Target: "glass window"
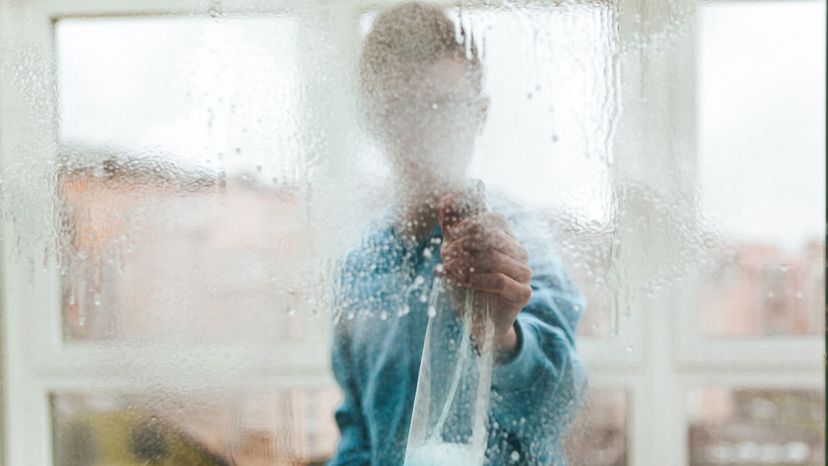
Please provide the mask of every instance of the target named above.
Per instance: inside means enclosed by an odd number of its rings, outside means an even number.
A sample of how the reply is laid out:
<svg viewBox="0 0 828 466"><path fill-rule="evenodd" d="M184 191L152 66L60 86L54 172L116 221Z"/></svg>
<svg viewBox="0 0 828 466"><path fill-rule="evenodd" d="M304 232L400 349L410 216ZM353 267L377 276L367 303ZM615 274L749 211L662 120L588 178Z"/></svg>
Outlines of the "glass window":
<svg viewBox="0 0 828 466"><path fill-rule="evenodd" d="M771 2L705 2L699 10L698 77L698 122L700 213L709 237L709 261L701 300L702 326L706 335L724 337L815 334L824 332L824 262L825 155L825 3L820 1Z"/></svg>
<svg viewBox="0 0 828 466"><path fill-rule="evenodd" d="M604 388L597 388L590 391L566 441L567 457L570 465L616 466L628 466L628 445L629 399L628 394L625 390Z"/></svg>
<svg viewBox="0 0 828 466"><path fill-rule="evenodd" d="M133 395L96 393L88 394L58 393L51 398L56 460L58 466L129 464L154 464L220 466L232 464L247 465L295 465L310 466L320 464L332 455L337 436L336 426L330 414L340 400L339 393L330 387L308 390L298 389L275 392L233 394L219 393L179 395L166 393Z"/></svg>
<svg viewBox="0 0 828 466"><path fill-rule="evenodd" d="M370 464L382 466L631 465L815 465L824 455L824 378L825 0L496 2L288 1L0 0L0 331L3 465L273 465Z"/></svg>
<svg viewBox="0 0 828 466"><path fill-rule="evenodd" d="M289 17L222 19L173 17L161 18L62 19L55 24L59 99L62 215L65 224L63 286L64 336L70 340L130 339L201 339L235 341L239 338L274 339L300 339L304 313L294 316L296 309L306 309L307 297L297 271L307 250L306 198L302 194L301 151L296 138L301 122L297 52L295 19ZM233 309L234 319L226 319L227 310Z"/></svg>
<svg viewBox="0 0 828 466"><path fill-rule="evenodd" d="M720 465L818 465L824 462L824 448L823 431L825 407L823 393L815 390L791 389L732 389L712 387L691 390L687 396L687 405L690 464L694 466Z"/></svg>

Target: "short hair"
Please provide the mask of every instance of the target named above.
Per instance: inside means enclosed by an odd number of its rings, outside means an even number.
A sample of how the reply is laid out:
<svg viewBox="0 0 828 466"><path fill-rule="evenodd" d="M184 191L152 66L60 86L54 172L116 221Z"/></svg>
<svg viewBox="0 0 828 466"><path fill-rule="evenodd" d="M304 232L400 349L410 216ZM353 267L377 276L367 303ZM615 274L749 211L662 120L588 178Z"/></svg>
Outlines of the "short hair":
<svg viewBox="0 0 828 466"><path fill-rule="evenodd" d="M431 64L444 57L455 57L464 61L467 65L470 78L479 91L482 87L483 73L477 47L472 36L467 34L461 23L459 33L454 23L441 8L418 2L408 2L389 9L378 15L370 32L364 42L360 63L360 81L364 97L376 99L381 99L391 91L386 87L389 79L393 82L408 73L411 65L418 66Z"/></svg>

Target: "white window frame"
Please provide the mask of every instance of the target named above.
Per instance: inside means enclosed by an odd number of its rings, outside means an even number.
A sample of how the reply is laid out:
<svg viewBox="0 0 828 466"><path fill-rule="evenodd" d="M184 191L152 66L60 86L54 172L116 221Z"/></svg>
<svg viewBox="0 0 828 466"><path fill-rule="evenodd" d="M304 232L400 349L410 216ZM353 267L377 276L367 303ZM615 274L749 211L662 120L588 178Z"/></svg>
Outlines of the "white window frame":
<svg viewBox="0 0 828 466"><path fill-rule="evenodd" d="M107 390L136 393L151 387L207 389L279 388L330 384L326 332L310 332L314 337L303 344L256 346L119 346L112 353L108 344L62 344L60 286L55 260L25 241L53 228L57 216L51 204L55 187L49 182L57 147L55 55L53 29L55 18L97 16L206 15L217 10L224 14L296 11L305 8L287 0L268 2L226 2L202 0L0 0L0 50L14 52L0 61L0 170L12 170L25 161L27 172L37 175L22 182L3 185L2 211L11 212L24 200L28 208L23 222L2 217L4 401L3 405L5 465L53 465L49 394L58 391ZM610 338L581 338L580 349L589 370L591 385L628 391L628 465L687 464L686 390L697 387L737 387L822 388L824 341L819 336L710 341L700 334L697 285L688 280L666 294L642 302L620 320L618 336ZM669 54L628 55L622 63L622 105L625 112L616 138L614 178L618 190L631 180L660 173L687 179L688 164L678 172L677 158L693 161L695 153L695 55L693 18L686 18L689 24L674 41L675 49ZM647 36L669 18L670 9L692 5L692 0L618 0L620 40ZM328 35L320 40L341 45L341 50L356 52L359 41L359 11L388 3L351 2L326 8L330 15L301 15L304 20L319 22L317 31ZM335 147L349 128L336 122L336 112L346 112L353 104L330 90L322 80L311 87L314 98L324 99L331 115L330 130L320 144ZM204 368L206 360L215 380L194 382L176 379L183 365ZM150 380L136 378L132 367L116 357L128 353L159 377ZM624 160L639 162L648 157L649 173L623 172ZM669 245L646 244L632 236L623 242L633 248L664 248ZM632 217L641 212L629 212L620 217L619 229L633 229ZM642 126L653 121L673 122L671 131ZM329 60L352 60L357 54L330 52ZM325 75L321 70L304 70L312 80ZM631 142L647 141L644 154ZM242 383L235 376L240 372L251 375ZM336 170L337 160L330 160L326 169ZM174 351L177 356L174 364L167 355Z"/></svg>

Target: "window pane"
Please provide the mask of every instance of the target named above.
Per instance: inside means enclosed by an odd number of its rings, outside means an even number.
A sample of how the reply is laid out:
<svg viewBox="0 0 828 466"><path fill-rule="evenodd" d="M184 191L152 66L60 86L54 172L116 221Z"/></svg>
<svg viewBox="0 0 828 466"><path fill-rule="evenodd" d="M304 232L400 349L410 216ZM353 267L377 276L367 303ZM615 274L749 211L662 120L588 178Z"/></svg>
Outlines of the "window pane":
<svg viewBox="0 0 828 466"><path fill-rule="evenodd" d="M303 312L293 318L296 309L307 309L307 281L296 273L307 250L306 205L301 186L306 180L301 168L302 152L296 138L301 120L296 53L296 20L289 17L224 19L172 18L63 19L56 24L60 105L61 174L59 190L63 198L64 236L63 305L65 338L88 340L138 338L233 340L240 338L295 340L302 332ZM233 319L227 320L227 309L233 309Z"/></svg>
<svg viewBox="0 0 828 466"><path fill-rule="evenodd" d="M694 466L731 465L735 466L764 464L769 465L820 465L824 463L824 395L821 391L797 389L739 389L705 388L689 391L687 399L687 411L689 418L689 446L690 464Z"/></svg>
<svg viewBox="0 0 828 466"><path fill-rule="evenodd" d="M234 342L239 338L298 340L307 313L295 313L296 309L305 310L306 289L297 276L307 244L304 238L304 201L290 189L268 188L241 181L231 187L208 175L193 174L173 180L153 172L145 173L140 159L135 166L115 159L106 162L100 175L83 168L62 175L65 220L68 224L63 303L65 337L72 339L204 339ZM233 319L226 319L227 309L233 309Z"/></svg>
<svg viewBox="0 0 828 466"><path fill-rule="evenodd" d="M299 66L297 55L297 19L292 16L212 18L179 16L160 17L68 18L57 21L55 27L60 137L61 143L68 146L81 145L90 157L111 155L174 162L183 169L199 169L218 174L239 175L261 164L261 173L248 173L249 177L259 181L296 182L297 157L303 153L295 137L301 124ZM102 162L94 158L83 162Z"/></svg>
<svg viewBox="0 0 828 466"><path fill-rule="evenodd" d="M701 308L704 333L715 336L745 336L791 334L815 334L824 332L825 142L825 1L702 2L701 6L698 48L698 120L701 216L710 234L710 265L706 272Z"/></svg>
<svg viewBox="0 0 828 466"><path fill-rule="evenodd" d="M415 404L426 376L445 381L456 372L442 367L452 359L437 351L433 370L427 366L425 333L438 311L456 325L458 288L438 274L446 215L429 195L464 192L471 180L483 180L486 197L479 208L509 216L501 234L521 240L505 251L515 256L530 249L539 301L515 329L514 342L539 345L525 354L564 361L553 381L521 380L533 393L533 404L511 394L505 402L492 387L510 382L474 368L482 383L473 393L462 378L448 390L431 389L461 411L473 405L458 400L469 392L491 398L491 413L475 414L474 442L489 435L493 445L477 445L495 462L555 463L566 457L562 441L580 410L586 386L584 368L573 342L577 334L610 335L618 311L609 281L614 223L610 178L612 135L618 111L616 10L605 4L510 10L427 10L443 29L437 45L453 52L394 65L395 55L373 71L389 102L367 94L365 62L351 63L371 25L334 36L326 15L194 18L163 17L62 19L55 25L59 100L59 172L63 333L80 348L110 350L136 369L127 382L138 385L129 395L58 394L52 402L58 460L63 463L124 453L140 460L179 453L205 462L305 464L330 457L339 429L308 433L305 423L340 426L340 456L371 455L373 464L401 464L409 441L408 428L433 411ZM168 380L158 366L183 358L188 345L237 349L259 342L281 348L330 330L332 313L335 336L318 344L321 351L333 346L332 370L346 401L333 418L335 403L282 392L270 398L251 394L167 395L141 386L151 380L213 387L215 361L195 361ZM574 436L601 429L604 456L574 447L571 454L587 462L623 463L626 457L626 395L595 393L590 403L608 408L577 422ZM415 54L434 32L403 17L378 48L406 39L393 54ZM435 343L468 350L470 365L492 364L494 350L468 324L463 339L434 338ZM136 361L112 341L143 350L159 342L172 343L170 359ZM304 364L277 352L252 371L277 374L286 364ZM595 303L590 319L582 321L585 303L570 273ZM450 431L472 416L452 414L437 423ZM439 446L468 447L456 436L440 433ZM541 338L562 342L556 354L542 355ZM404 83L385 81L386 74L405 71ZM247 371L220 373L243 384ZM394 108L376 114L365 101ZM467 298L464 316L481 300ZM466 30L477 45L458 42ZM431 232L416 229L431 221Z"/></svg>
<svg viewBox="0 0 828 466"><path fill-rule="evenodd" d="M575 466L627 466L629 434L628 430L629 414L629 398L626 391L619 389L598 388L589 391L584 406L574 424L571 432L566 440L567 457L570 465Z"/></svg>
<svg viewBox="0 0 828 466"><path fill-rule="evenodd" d="M823 331L824 257L824 4L814 0L717 2L671 1L467 2L444 9L416 3L357 0L289 2L177 0L180 10L157 2L152 13L107 0L0 2L0 224L4 373L4 444L15 464L209 464L317 464L330 458L386 466L447 466L579 464L621 466L634 459L646 466L685 457L683 414L673 405L687 376L713 360L674 365L673 355L685 349L680 316L701 316L702 333L715 337L812 336ZM820 393L801 390L711 389L690 393L690 457L697 462L812 464L825 448L813 409L823 409ZM729 362L757 384L777 375L754 357L741 368L735 350ZM589 388L589 381L659 394L637 407L626 388ZM655 411L673 429L652 428ZM793 365L816 377L803 355ZM632 426L643 426L653 439L639 439ZM660 448L628 450L632 440Z"/></svg>
<svg viewBox="0 0 828 466"><path fill-rule="evenodd" d="M119 394L82 394L62 393L52 396L52 411L56 465L61 466L162 464L172 466L278 465L303 466L319 465L331 456L337 437L336 427L330 414L341 399L338 391L332 388L320 388L311 390L301 389L232 395L225 393L174 395L168 393L131 395Z"/></svg>

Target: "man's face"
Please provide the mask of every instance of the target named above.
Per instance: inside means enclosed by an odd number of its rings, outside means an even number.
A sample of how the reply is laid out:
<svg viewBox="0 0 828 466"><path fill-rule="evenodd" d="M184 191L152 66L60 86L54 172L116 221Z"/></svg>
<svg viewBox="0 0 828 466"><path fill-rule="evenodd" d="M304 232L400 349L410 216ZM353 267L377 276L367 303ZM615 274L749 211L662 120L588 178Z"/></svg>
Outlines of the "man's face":
<svg viewBox="0 0 828 466"><path fill-rule="evenodd" d="M378 125L379 136L385 144L396 149L392 151L396 168L405 170L409 176L419 176L426 180L454 179L462 177L473 153L474 140L484 121L488 101L481 96L466 62L458 58L446 57L428 65L414 65L403 68L404 72L385 83L390 91L378 109L381 115Z"/></svg>

